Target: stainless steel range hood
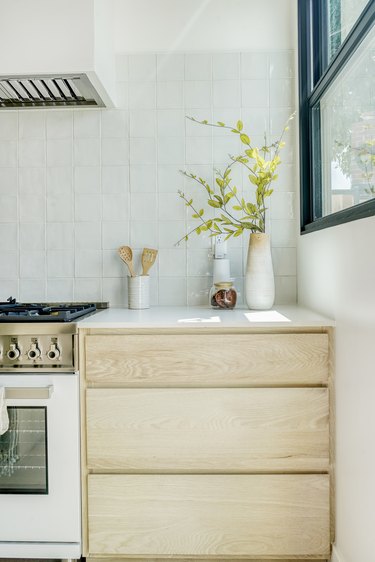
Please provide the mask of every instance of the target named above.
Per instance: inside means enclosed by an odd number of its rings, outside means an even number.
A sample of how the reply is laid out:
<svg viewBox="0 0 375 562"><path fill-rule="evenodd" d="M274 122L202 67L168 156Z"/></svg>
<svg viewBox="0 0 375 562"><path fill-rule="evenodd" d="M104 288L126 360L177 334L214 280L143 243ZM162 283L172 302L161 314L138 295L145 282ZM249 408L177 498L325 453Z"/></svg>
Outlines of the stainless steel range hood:
<svg viewBox="0 0 375 562"><path fill-rule="evenodd" d="M115 107L115 70L112 37L111 1L105 0L66 0L63 4L54 0L15 0L11 3L7 0L0 0L0 93L0 109L24 109L76 107ZM14 42L14 37L22 37L22 42Z"/></svg>

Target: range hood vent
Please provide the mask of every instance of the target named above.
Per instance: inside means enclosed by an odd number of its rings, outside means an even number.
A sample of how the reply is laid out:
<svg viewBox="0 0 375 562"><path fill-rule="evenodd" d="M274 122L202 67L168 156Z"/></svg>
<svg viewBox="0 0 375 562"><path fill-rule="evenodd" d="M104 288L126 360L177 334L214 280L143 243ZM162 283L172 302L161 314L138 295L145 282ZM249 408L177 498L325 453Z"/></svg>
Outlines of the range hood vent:
<svg viewBox="0 0 375 562"><path fill-rule="evenodd" d="M27 76L14 75L12 76L0 76L0 109L18 109L36 107L105 107L103 101L94 87L86 74L73 74L55 75L47 74L49 75Z"/></svg>

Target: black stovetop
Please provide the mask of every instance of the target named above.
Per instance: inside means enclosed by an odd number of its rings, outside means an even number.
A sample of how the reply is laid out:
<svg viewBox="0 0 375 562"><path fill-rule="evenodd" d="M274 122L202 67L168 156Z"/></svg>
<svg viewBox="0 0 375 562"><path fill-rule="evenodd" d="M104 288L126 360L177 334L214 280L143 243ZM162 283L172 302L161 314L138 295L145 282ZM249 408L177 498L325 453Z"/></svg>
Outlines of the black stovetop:
<svg viewBox="0 0 375 562"><path fill-rule="evenodd" d="M6 302L0 302L0 323L7 322L70 322L96 311L97 307L95 303L17 303L15 298L10 297Z"/></svg>

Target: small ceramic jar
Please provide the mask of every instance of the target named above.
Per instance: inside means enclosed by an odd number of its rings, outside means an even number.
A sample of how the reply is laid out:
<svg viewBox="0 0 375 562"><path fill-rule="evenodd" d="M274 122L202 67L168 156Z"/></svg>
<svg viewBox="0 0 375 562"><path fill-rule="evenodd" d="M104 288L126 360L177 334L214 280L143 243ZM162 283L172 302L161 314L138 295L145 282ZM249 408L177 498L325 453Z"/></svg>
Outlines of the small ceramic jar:
<svg viewBox="0 0 375 562"><path fill-rule="evenodd" d="M213 285L210 291L209 296L209 303L213 308L228 309L232 309L235 307L237 299L237 293L235 288L232 282L218 282Z"/></svg>

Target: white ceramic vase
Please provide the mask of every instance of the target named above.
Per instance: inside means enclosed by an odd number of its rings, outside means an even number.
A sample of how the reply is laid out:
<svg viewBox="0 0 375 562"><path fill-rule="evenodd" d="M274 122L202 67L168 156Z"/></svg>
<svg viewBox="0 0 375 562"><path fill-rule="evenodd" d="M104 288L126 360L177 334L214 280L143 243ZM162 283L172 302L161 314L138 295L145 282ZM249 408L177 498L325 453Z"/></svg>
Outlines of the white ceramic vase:
<svg viewBox="0 0 375 562"><path fill-rule="evenodd" d="M249 309L262 310L268 310L273 306L275 297L275 289L273 268L269 235L262 233L252 233L250 236L245 277L245 296L247 305Z"/></svg>

